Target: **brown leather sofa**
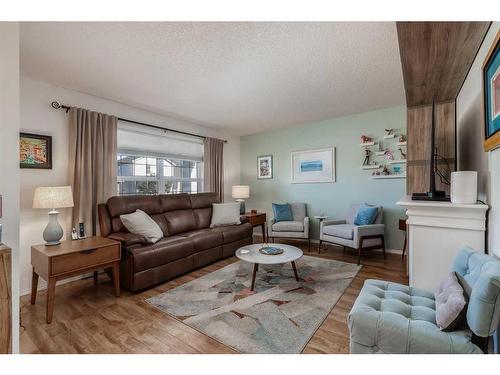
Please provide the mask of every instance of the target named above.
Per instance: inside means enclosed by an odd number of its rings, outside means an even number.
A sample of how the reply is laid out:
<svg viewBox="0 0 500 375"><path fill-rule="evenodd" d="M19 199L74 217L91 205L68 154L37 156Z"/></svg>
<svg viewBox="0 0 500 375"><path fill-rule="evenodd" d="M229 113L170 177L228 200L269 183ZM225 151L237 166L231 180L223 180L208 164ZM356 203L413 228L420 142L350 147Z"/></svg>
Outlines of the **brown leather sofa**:
<svg viewBox="0 0 500 375"><path fill-rule="evenodd" d="M252 226L248 223L237 225L210 228L212 209L212 203L219 203L216 193L200 193L198 194L179 194L148 196L116 196L109 199L106 204L99 204L98 209L101 235L122 242L122 256L120 268L121 285L132 291L138 291L166 281L182 274L224 258L232 256L239 247L252 243ZM139 208L152 217L162 230L165 237L154 244L146 243L142 237L128 232L120 220L120 215L134 212Z"/></svg>

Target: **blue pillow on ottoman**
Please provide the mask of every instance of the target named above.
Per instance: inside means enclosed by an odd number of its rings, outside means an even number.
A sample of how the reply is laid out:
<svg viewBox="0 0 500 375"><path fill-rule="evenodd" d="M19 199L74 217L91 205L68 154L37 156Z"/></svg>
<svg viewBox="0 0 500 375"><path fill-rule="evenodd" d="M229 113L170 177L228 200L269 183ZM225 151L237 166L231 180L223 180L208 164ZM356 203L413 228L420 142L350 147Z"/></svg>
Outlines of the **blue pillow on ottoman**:
<svg viewBox="0 0 500 375"><path fill-rule="evenodd" d="M374 206L370 206L364 205L359 208L355 219L354 222L355 225L370 225L374 223L376 219L378 212L378 207Z"/></svg>
<svg viewBox="0 0 500 375"><path fill-rule="evenodd" d="M288 203L284 204L278 204L272 203L272 207L274 215L274 217L276 222L285 221L293 221L293 216L292 212L291 207Z"/></svg>

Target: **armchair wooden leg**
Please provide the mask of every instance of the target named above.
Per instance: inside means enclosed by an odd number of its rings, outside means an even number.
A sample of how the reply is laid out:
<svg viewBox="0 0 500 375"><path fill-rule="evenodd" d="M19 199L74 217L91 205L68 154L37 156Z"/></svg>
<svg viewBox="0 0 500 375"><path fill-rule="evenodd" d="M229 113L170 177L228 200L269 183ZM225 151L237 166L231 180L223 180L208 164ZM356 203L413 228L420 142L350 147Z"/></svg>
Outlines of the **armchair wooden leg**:
<svg viewBox="0 0 500 375"><path fill-rule="evenodd" d="M407 243L407 234L405 231L405 236L403 249L402 254L402 260L404 260L405 254Z"/></svg>
<svg viewBox="0 0 500 375"><path fill-rule="evenodd" d="M385 242L384 235L381 235L381 239L382 245L383 255L384 259L386 259L386 255Z"/></svg>
<svg viewBox="0 0 500 375"><path fill-rule="evenodd" d="M322 240L320 238L319 243L318 250L318 254L320 254L322 244Z"/></svg>
<svg viewBox="0 0 500 375"><path fill-rule="evenodd" d="M364 237L360 237L360 240L358 248L358 254L357 263L358 267L360 265L360 261L361 253L363 245Z"/></svg>

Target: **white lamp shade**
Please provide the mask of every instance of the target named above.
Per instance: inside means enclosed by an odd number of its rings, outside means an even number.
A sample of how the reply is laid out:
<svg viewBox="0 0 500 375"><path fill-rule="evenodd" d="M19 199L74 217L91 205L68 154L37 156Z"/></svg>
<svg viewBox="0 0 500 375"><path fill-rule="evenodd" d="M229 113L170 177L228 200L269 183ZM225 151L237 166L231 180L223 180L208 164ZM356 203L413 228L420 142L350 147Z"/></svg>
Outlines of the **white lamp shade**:
<svg viewBox="0 0 500 375"><path fill-rule="evenodd" d="M60 208L72 207L74 206L71 186L60 186L56 187L38 187L35 189L33 201L33 208L51 209Z"/></svg>
<svg viewBox="0 0 500 375"><path fill-rule="evenodd" d="M245 199L250 197L250 187L247 185L234 185L236 186L232 186L232 198L237 199Z"/></svg>

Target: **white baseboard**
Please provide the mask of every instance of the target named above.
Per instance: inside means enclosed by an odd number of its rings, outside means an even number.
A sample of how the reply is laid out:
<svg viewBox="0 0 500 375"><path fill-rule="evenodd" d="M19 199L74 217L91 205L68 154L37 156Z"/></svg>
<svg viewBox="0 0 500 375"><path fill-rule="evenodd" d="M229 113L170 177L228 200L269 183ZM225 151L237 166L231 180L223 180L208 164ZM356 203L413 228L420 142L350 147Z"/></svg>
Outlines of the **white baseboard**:
<svg viewBox="0 0 500 375"><path fill-rule="evenodd" d="M397 249L386 248L386 252L388 253L392 253L401 255L403 250ZM256 239L261 240L262 236L259 234L255 234L253 235L254 239ZM319 240L317 239L311 239L311 243L318 244L319 244ZM339 244L338 246L336 245L330 244L325 242L324 245L327 246L334 246L341 247ZM294 240L301 241L305 241L305 239L299 239L301 238L295 239L288 239L287 237L287 240ZM382 250L376 249L377 250L372 250L378 252L382 252Z"/></svg>

